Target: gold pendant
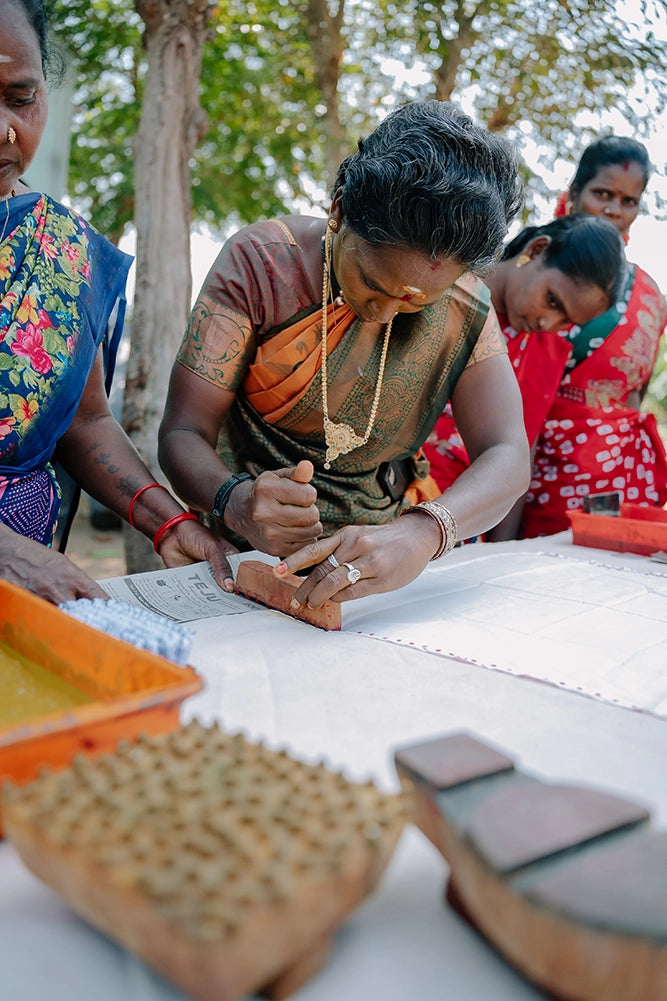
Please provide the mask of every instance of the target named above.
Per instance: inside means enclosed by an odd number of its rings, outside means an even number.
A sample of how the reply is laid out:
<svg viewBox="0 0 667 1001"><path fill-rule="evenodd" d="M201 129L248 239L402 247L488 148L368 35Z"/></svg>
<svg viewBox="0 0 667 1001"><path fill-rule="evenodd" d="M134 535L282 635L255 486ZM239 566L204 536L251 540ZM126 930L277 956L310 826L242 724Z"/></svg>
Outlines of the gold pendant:
<svg viewBox="0 0 667 1001"><path fill-rule="evenodd" d="M349 424L336 424L325 417L324 422L324 435L327 448L324 469L330 469L330 463L340 456L352 450L365 444L365 440L359 436Z"/></svg>

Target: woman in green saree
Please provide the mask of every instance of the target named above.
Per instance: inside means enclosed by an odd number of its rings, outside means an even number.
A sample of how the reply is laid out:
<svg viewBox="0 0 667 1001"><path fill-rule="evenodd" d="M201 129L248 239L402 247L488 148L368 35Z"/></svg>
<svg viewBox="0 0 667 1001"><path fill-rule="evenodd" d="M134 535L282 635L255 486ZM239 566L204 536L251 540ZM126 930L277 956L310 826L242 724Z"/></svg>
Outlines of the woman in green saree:
<svg viewBox="0 0 667 1001"><path fill-rule="evenodd" d="M316 606L331 597L342 600L401 587L419 574L430 560L446 553L458 540L496 524L528 483L528 452L518 392L488 293L480 277L495 261L520 197L516 158L510 145L477 126L451 105L432 100L395 110L340 166L327 219L295 216L248 226L225 244L202 288L174 368L161 431L160 460L176 491L191 508L212 515L222 533L239 545L282 557L277 574L312 568L295 599ZM473 460L469 472L441 496L419 451L450 397Z"/></svg>

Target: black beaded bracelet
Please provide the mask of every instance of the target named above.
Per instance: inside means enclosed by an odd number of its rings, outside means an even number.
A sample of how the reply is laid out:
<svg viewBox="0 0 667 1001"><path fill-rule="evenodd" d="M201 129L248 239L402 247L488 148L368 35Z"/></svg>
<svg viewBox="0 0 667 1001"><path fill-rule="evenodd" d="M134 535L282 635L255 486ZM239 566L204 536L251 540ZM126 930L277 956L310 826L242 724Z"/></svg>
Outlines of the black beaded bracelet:
<svg viewBox="0 0 667 1001"><path fill-rule="evenodd" d="M212 512L215 517L223 522L224 513L232 492L237 485L243 481L253 479L253 478L248 472L240 472L233 475L221 486L216 495Z"/></svg>

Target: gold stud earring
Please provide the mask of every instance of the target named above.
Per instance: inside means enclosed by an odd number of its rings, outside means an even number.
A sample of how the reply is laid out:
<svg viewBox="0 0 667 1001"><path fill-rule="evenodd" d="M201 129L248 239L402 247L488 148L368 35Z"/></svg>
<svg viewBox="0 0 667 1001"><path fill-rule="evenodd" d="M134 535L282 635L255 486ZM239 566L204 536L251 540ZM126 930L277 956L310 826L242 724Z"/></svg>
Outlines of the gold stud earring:
<svg viewBox="0 0 667 1001"><path fill-rule="evenodd" d="M328 221L328 228L334 232L338 230L338 224L336 220L330 218Z"/></svg>
<svg viewBox="0 0 667 1001"><path fill-rule="evenodd" d="M520 268L524 266L532 260L528 254L522 253L518 258L515 265L516 268Z"/></svg>
<svg viewBox="0 0 667 1001"><path fill-rule="evenodd" d="M14 144L16 140L16 132L12 126L9 126L7 133L7 138L10 144Z"/></svg>

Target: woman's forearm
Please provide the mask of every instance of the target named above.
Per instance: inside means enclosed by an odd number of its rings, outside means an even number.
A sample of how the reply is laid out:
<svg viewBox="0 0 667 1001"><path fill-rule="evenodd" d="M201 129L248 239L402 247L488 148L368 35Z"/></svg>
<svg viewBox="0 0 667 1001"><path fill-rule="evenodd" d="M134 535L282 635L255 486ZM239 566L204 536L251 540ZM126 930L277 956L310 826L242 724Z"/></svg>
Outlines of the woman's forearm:
<svg viewBox="0 0 667 1001"><path fill-rule="evenodd" d="M97 419L74 424L59 443L57 454L59 460L67 471L85 491L127 522L130 502L140 487L155 481L155 477L143 461L127 436L110 414ZM169 518L184 510L168 490L155 488L142 493L134 507L133 520L136 528L149 537Z"/></svg>
<svg viewBox="0 0 667 1001"><path fill-rule="evenodd" d="M193 509L208 513L212 511L216 494L222 484L232 475L232 471L228 469L208 442L194 430L174 428L160 438L158 453L160 465L176 493Z"/></svg>
<svg viewBox="0 0 667 1001"><path fill-rule="evenodd" d="M530 466L526 450L517 445L503 443L490 448L477 458L465 472L445 491L440 500L449 509L456 521L459 539L471 538L491 529L504 519L527 490L530 482Z"/></svg>

